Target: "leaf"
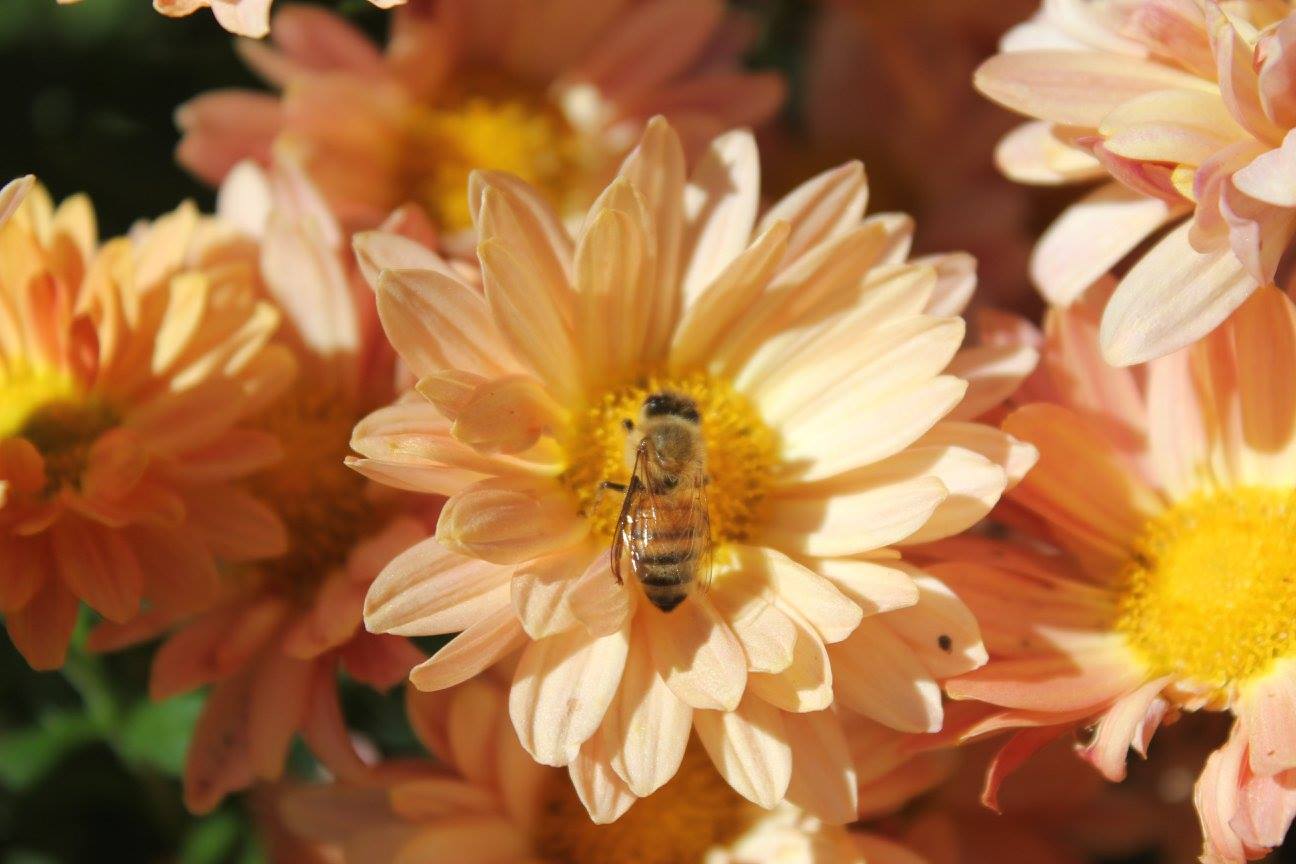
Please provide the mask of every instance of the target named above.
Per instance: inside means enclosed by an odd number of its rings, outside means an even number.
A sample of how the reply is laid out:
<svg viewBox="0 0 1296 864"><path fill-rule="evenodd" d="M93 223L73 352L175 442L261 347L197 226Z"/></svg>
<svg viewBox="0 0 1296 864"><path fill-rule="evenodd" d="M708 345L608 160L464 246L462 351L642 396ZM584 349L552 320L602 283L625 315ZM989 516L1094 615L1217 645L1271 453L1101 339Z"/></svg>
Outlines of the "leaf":
<svg viewBox="0 0 1296 864"><path fill-rule="evenodd" d="M81 712L60 710L45 713L35 726L0 735L0 783L13 790L21 790L38 781L66 755L87 742L98 739L100 734L95 722Z"/></svg>
<svg viewBox="0 0 1296 864"><path fill-rule="evenodd" d="M129 711L121 727L117 738L118 752L124 760L136 766L149 766L170 776L179 777L183 771L185 756L194 727L203 705L203 695L197 692L190 692L159 702L142 702Z"/></svg>

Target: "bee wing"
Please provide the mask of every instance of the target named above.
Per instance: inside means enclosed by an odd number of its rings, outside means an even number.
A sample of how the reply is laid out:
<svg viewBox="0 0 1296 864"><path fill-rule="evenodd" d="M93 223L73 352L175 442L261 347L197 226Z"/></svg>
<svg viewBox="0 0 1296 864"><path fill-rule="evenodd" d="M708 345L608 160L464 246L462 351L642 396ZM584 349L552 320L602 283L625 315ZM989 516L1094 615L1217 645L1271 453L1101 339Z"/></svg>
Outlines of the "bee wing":
<svg viewBox="0 0 1296 864"><path fill-rule="evenodd" d="M621 565L628 551L631 562L632 571L637 570L637 563L644 543L643 532L647 530L647 522L655 513L652 503L653 497L643 473L648 443L645 439L638 446L630 480L629 480L616 526L611 549L611 570L618 582L622 582Z"/></svg>
<svg viewBox="0 0 1296 864"><path fill-rule="evenodd" d="M690 474L689 480L692 484L690 500L693 517L701 529L694 535L692 541L697 563L696 584L698 590L705 591L709 588L713 575L713 547L711 539L709 517L709 504L706 491L707 481L704 470L699 470Z"/></svg>

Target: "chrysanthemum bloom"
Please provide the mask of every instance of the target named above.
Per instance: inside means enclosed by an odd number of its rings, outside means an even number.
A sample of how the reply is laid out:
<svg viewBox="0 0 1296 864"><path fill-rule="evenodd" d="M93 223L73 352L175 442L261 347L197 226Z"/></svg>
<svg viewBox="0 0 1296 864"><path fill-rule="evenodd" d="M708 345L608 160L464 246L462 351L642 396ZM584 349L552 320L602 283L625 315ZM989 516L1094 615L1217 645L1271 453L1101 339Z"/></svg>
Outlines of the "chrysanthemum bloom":
<svg viewBox="0 0 1296 864"><path fill-rule="evenodd" d="M274 139L291 140L306 156L308 171L344 223L353 228L372 228L394 208L412 201L424 207L440 229L451 234L472 224L464 193L469 172L477 168L507 171L532 184L564 216L581 215L641 133L646 119L660 112L676 123L691 154L725 129L765 122L782 104L784 86L776 75L743 72L738 57L748 39L718 0L616 0L536 3L529 0L416 0L393 14L391 36L384 52L340 17L312 7L287 7L275 16L273 46L244 44L244 57L282 96L246 91L220 91L199 96L181 108L177 116L184 135L177 154L181 163L207 182L218 183L235 163L245 158L267 159Z"/></svg>
<svg viewBox="0 0 1296 864"><path fill-rule="evenodd" d="M179 622L170 614L146 615L124 628L100 628L91 643L106 649L178 626L157 652L152 669L150 695L159 699L206 684L214 684L194 734L185 771L185 801L193 811L208 811L227 793L279 775L294 734L301 732L317 756L337 775L354 776L366 771L349 742L337 696L339 669L353 679L381 690L401 682L422 655L403 638L369 634L361 625L365 592L383 565L432 531L439 502L373 486L344 465L351 429L361 416L394 396L394 356L379 330L372 292L348 263L352 255L322 201L291 162L281 162L269 177L250 164L238 168L221 191L219 213L257 245L265 290L285 313L280 339L292 347L300 372L292 389L263 412L258 434L273 436L284 456L257 477L253 489L280 515L288 529L288 548L278 557L225 573L219 602ZM252 458L236 450L228 458Z"/></svg>
<svg viewBox="0 0 1296 864"><path fill-rule="evenodd" d="M273 437L238 425L274 393L292 359L266 344L278 323L277 311L259 300L241 248L188 204L123 238L99 244L91 204L79 195L54 208L46 191L25 178L0 191L0 604L10 637L32 667L47 669L61 666L81 600L109 621L124 622L137 615L143 598L155 609L180 607L209 596L217 578L213 556L234 562L275 554L283 549L283 526L240 482L279 452Z"/></svg>
<svg viewBox="0 0 1296 864"><path fill-rule="evenodd" d="M606 864L611 861L648 864L916 864L920 860L898 844L866 833L826 824L786 804L770 813L739 797L717 773L696 744L688 748L677 776L613 825L594 825L561 770L536 764L520 746L508 717L508 684L491 673L436 695L409 691L408 714L416 734L438 763L408 762L387 765L383 783L289 788L282 799L286 824L302 836L325 846L347 864L387 864L391 862L451 860L468 864Z"/></svg>
<svg viewBox="0 0 1296 864"><path fill-rule="evenodd" d="M471 186L484 291L466 285L442 264L390 261L377 282L380 317L395 348L420 380L414 391L356 426L357 470L400 488L450 496L432 539L417 545L384 570L367 597L366 624L376 632L461 635L411 674L414 685L430 691L460 682L521 649L510 697L511 716L524 748L545 765L566 766L596 821L609 822L674 777L693 728L725 779L742 795L767 808L787 798L822 819L841 821L854 816L854 789L834 702L900 729L927 732L941 725L939 678L977 667L984 659L974 620L945 586L905 565L898 547L959 532L983 516L1032 453L993 428L952 419L957 408L975 415L1005 382L990 374L962 406L967 383L945 372L963 340L963 320L929 311L959 306L973 282L964 256L905 263L912 224L900 215L862 218L868 189L860 164L846 164L799 187L757 222L758 154L748 132L718 137L686 183L681 143L666 122L655 119L613 183L599 197L574 243L539 193L505 174L475 174ZM646 397L672 390L696 402L705 449L714 580L668 613L653 606L630 574L621 585L610 571L609 545L622 503L599 484L628 480L625 445Z"/></svg>
<svg viewBox="0 0 1296 864"><path fill-rule="evenodd" d="M1186 345L1216 327L1259 286L1290 281L1280 263L1296 236L1296 88L1293 77L1296 18L1287 3L1255 0L1222 3L1217 0L1135 0L1131 2L1065 0L1047 3L1036 19L1008 33L1000 54L985 63L975 77L980 91L1006 106L1036 119L1003 140L997 157L1005 173L1025 183L1059 184L1111 177L1074 205L1045 233L1034 254L1033 277L1048 299L1059 306L1072 302L1095 280L1164 227L1174 226L1133 264L1106 308L1101 332L1104 357L1120 366L1145 361Z"/></svg>
<svg viewBox="0 0 1296 864"><path fill-rule="evenodd" d="M1039 448L1039 463L1010 497L1016 540L944 540L942 553L957 560L929 568L954 588L976 613L993 658L987 666L948 682L950 695L981 700L1006 709L972 732L1021 727L990 772L989 789L1040 744L1074 727L1096 727L1081 753L1112 781L1123 778L1128 749L1144 752L1158 725L1197 710L1230 712L1234 718L1230 739L1207 759L1195 793L1209 861L1238 861L1259 856L1282 840L1296 806L1296 655L1293 518L1296 495L1296 407L1290 382L1296 367L1296 307L1277 289L1263 288L1202 342L1136 369L1117 369L1100 362L1095 319L1082 306L1055 313L1044 353L1055 400L1024 406L1008 417L1003 428Z"/></svg>
<svg viewBox="0 0 1296 864"><path fill-rule="evenodd" d="M272 0L153 0L153 6L158 12L169 17L183 17L203 8L210 8L217 22L229 32L243 36L255 38L264 37L269 31L269 16ZM404 3L406 0L368 0L375 6L385 9ZM81 0L56 0L62 6L81 2Z"/></svg>

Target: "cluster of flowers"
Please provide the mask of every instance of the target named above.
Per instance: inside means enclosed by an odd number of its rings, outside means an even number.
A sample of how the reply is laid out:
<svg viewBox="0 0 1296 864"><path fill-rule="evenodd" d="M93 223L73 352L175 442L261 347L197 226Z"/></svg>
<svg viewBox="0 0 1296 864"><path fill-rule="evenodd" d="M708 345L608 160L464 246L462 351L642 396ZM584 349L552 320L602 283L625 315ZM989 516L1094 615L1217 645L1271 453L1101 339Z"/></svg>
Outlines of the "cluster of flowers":
<svg viewBox="0 0 1296 864"><path fill-rule="evenodd" d="M1040 327L988 306L966 322L977 266L966 254L911 256L912 220L897 213L866 216L865 169L858 162L818 173L769 202L761 193L761 161L750 127L778 111L785 86L775 75L742 70L743 22L712 0L410 2L393 11L384 51L330 12L289 6L276 15L270 43L243 42L245 59L281 93L223 91L198 97L180 110L179 161L220 188L215 215L189 205L101 242L83 197L57 205L31 177L0 190L0 604L10 638L34 669L62 664L83 603L98 615L88 643L94 651L159 638L150 690L157 699L207 685L186 768L185 803L194 811L279 779L299 734L328 773L329 783L280 785L280 815L297 845L289 861L779 862L1049 861L1051 839L1092 822L1094 811L1108 828L1072 844L1165 829L1150 797L1117 800L1088 781L1120 781L1159 728L1184 721L1190 736L1165 735L1165 760L1197 772L1193 794L1206 862L1244 862L1279 845L1296 814L1296 308L1286 292L1296 242L1296 11L1282 0L1050 0L976 73L980 91L1032 119L1002 139L997 160L1005 174L1036 185L1107 179L1066 211L1037 242L1029 272L1050 305ZM715 559L677 608L656 606L609 550L627 528L619 497L602 487L631 479L625 449L646 398L684 393L696 406L705 443L707 543ZM383 761L347 728L337 693L340 675L384 691L407 681L408 721L433 759ZM982 799L992 807L1010 774L1048 766L1016 825L979 815L955 791L985 776ZM167 13L209 5L228 29L264 35L269 0L158 1ZM408 637L454 635L428 657Z"/></svg>

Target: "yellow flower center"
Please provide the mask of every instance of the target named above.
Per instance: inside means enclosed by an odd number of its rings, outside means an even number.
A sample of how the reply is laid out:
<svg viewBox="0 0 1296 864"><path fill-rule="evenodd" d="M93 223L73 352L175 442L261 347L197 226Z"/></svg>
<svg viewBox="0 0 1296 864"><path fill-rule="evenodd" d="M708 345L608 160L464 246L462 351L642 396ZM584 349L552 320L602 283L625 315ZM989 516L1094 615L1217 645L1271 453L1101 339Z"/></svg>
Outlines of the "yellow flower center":
<svg viewBox="0 0 1296 864"><path fill-rule="evenodd" d="M561 478L577 499L597 534L612 536L621 507L622 495L598 492L600 482L628 483L631 468L627 458L627 441L635 434L626 424L638 424L644 400L653 393L668 391L687 395L695 401L700 417L700 429L706 451L707 497L713 543L743 542L762 518L762 506L778 461L778 439L746 398L720 379L698 373L675 379L653 377L643 383L613 389L579 415L566 448L569 466Z"/></svg>
<svg viewBox="0 0 1296 864"><path fill-rule="evenodd" d="M561 213L580 203L577 188L586 172L582 167L588 161L581 138L545 95L493 76L468 75L464 83L439 104L418 107L409 113L409 147L405 169L414 198L422 202L441 226L454 231L472 226L466 192L468 176L475 169L490 169L512 173L544 193Z"/></svg>
<svg viewBox="0 0 1296 864"><path fill-rule="evenodd" d="M1296 641L1296 492L1269 488L1243 488L1193 496L1148 523L1138 541L1125 575L1127 582L1119 604L1117 626L1154 675L1170 675L1220 690L1263 673L1275 659L1294 653Z"/></svg>
<svg viewBox="0 0 1296 864"><path fill-rule="evenodd" d="M31 442L44 458L48 492L65 485L77 485L85 469L90 448L99 437L119 422L116 413L100 400L82 394L72 378L60 371L0 374L0 437L20 436Z"/></svg>
<svg viewBox="0 0 1296 864"><path fill-rule="evenodd" d="M347 397L325 391L304 388L284 398L264 416L263 427L278 438L285 454L281 462L253 477L252 490L279 514L288 529L289 551L279 559L259 564L257 569L275 587L304 602L309 602L321 581L331 571L343 565L355 543L378 526L386 509L367 496L365 478L343 465L349 450L350 433L357 418Z"/></svg>
<svg viewBox="0 0 1296 864"><path fill-rule="evenodd" d="M535 841L536 857L551 864L688 864L701 861L709 849L734 841L764 812L735 793L713 767L700 745L693 741L676 776L654 794L635 803L617 822L598 826L591 821L564 772L553 772L553 779L546 786Z"/></svg>

